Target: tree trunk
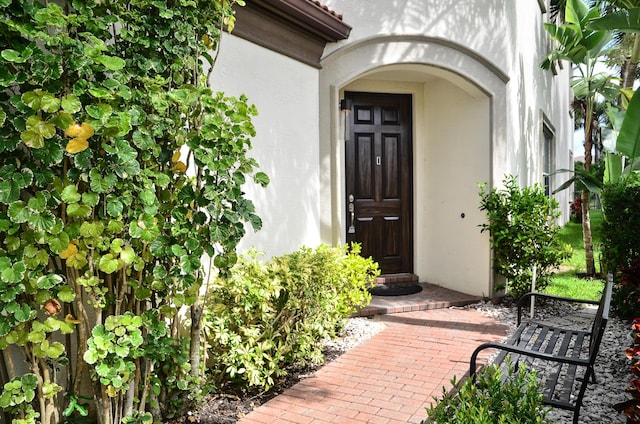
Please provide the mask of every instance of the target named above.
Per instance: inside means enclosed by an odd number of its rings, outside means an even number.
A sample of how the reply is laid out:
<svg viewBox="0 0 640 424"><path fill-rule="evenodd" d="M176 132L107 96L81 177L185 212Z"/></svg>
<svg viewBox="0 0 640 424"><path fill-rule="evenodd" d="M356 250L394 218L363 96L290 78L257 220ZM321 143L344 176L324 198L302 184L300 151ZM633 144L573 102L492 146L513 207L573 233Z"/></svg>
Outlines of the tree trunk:
<svg viewBox="0 0 640 424"><path fill-rule="evenodd" d="M621 88L629 88L633 87L637 70L637 63L633 62L630 60L626 60L622 65L621 70Z"/></svg>
<svg viewBox="0 0 640 424"><path fill-rule="evenodd" d="M590 205L590 193L586 188L582 193L582 218L583 240L585 255L585 271L587 276L595 276L595 263L593 249L593 243L591 230L589 209ZM587 105L585 113L585 158L584 167L586 172L591 172L593 137L593 118L594 120L593 106Z"/></svg>
<svg viewBox="0 0 640 424"><path fill-rule="evenodd" d="M200 344L201 342L200 337L202 325L202 316L204 309L203 300L199 297L191 308L191 333L190 348L191 374L194 378L199 376L201 357L200 352Z"/></svg>
<svg viewBox="0 0 640 424"><path fill-rule="evenodd" d="M587 190L582 190L582 218L583 240L585 255L586 275L591 276L595 275L595 263L594 256L592 235L590 221L589 205L590 199L590 192Z"/></svg>

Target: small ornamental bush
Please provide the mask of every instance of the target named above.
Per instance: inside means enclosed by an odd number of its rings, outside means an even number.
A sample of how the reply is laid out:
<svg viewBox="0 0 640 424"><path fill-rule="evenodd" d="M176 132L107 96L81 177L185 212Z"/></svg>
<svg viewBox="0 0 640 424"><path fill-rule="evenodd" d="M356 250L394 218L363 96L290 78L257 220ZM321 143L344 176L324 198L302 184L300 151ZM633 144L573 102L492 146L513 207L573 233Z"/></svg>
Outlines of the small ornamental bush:
<svg viewBox="0 0 640 424"><path fill-rule="evenodd" d="M205 317L209 357L208 366L216 385L232 384L240 390L252 386L267 390L274 385L278 378L284 376L289 365L323 362L322 340L335 335L344 318L369 303L370 297L367 288L379 273L377 265L372 259L360 257L360 246L329 247L322 245L315 249L302 248L293 253L274 258L269 262L259 262L256 251L240 258L227 276L216 278L211 289L211 298L207 305Z"/></svg>
<svg viewBox="0 0 640 424"><path fill-rule="evenodd" d="M625 318L633 318L640 315L640 259L640 239L638 235L640 231L640 174L631 174L616 182L605 185L602 195L603 212L605 219L602 225L602 235L604 262L607 270L616 274L618 282L613 289L612 306L618 315Z"/></svg>
<svg viewBox="0 0 640 424"><path fill-rule="evenodd" d="M635 258L629 265L622 268L619 274L619 282L613 287L612 300L612 306L619 317L626 319L631 319L640 314L640 259Z"/></svg>
<svg viewBox="0 0 640 424"><path fill-rule="evenodd" d="M515 176L507 176L504 181L504 188L487 191L485 184L481 185L480 197L481 201L480 209L487 212L488 223L481 225L481 232L489 231L494 260L494 271L507 278L507 290L517 299L531 289L533 264L537 264L537 290L542 290L548 286L554 269L565 259L571 255L571 247L560 242L557 235L560 228L556 221L560 214L556 200L547 196L542 185L519 188Z"/></svg>
<svg viewBox="0 0 640 424"><path fill-rule="evenodd" d="M580 197L576 197L576 199L571 203L570 208L570 213L571 221L575 222L576 223L582 223L582 198Z"/></svg>
<svg viewBox="0 0 640 424"><path fill-rule="evenodd" d="M617 272L632 263L635 258L640 258L640 219L640 174L631 174L616 182L605 185L602 194L602 203L605 220L602 225L602 239L605 264L608 271Z"/></svg>
<svg viewBox="0 0 640 424"><path fill-rule="evenodd" d="M427 409L429 424L450 424L454 423L475 424L537 424L550 423L546 418L548 408L543 407L543 399L535 371L528 371L522 364L517 371L508 360L506 377L501 368L495 365L488 366L480 370L476 375L475 381L470 378L460 385L453 378L452 383L456 391L447 391L443 386L443 394L436 404Z"/></svg>
<svg viewBox="0 0 640 424"><path fill-rule="evenodd" d="M633 377L630 382L629 386L626 390L632 397L631 399L624 401L613 406L615 410L622 411L627 417L627 424L636 424L640 423L640 318L636 318L632 320L631 329L631 337L633 341L631 346L624 350L625 355L630 362L631 369Z"/></svg>

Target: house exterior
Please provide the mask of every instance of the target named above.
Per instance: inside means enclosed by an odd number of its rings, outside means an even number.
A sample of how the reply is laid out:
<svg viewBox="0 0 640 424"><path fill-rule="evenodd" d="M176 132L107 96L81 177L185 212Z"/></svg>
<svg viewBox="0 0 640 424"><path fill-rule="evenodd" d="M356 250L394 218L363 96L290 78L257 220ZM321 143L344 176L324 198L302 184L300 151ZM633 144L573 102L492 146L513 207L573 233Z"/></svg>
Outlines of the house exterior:
<svg viewBox="0 0 640 424"><path fill-rule="evenodd" d="M486 182L489 187L500 186L505 175L516 175L521 184L546 183L552 192L567 176L551 174L554 170L572 167L572 118L570 114L570 66L557 66L554 72L542 70L539 65L552 45L542 26L550 14L544 0L322 0L247 0L247 5L239 9L234 33L224 36L210 83L214 89L232 95L246 94L259 111L252 154L272 180L268 188L246 187L263 221L263 229L255 234L249 229L240 249L257 248L269 257L291 252L301 247L361 241L364 249L380 262L384 274L416 274L420 280L475 295L492 296L494 280L488 234L479 232L486 215L479 208L478 184ZM566 219L569 205L569 190L555 195Z"/></svg>

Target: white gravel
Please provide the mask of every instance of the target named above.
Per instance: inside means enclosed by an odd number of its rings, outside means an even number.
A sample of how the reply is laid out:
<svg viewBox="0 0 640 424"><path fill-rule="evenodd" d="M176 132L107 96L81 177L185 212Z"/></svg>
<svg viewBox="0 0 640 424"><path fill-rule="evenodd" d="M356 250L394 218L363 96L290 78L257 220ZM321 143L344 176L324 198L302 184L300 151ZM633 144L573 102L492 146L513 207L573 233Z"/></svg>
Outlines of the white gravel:
<svg viewBox="0 0 640 424"><path fill-rule="evenodd" d="M623 353L630 343L630 324L615 317L610 317L600 347L595 369L597 383L589 385L583 399L583 405L580 411L580 423L591 424L626 424L626 417L612 408L614 404L630 399L630 395L624 392L633 377L631 371L629 362ZM590 329L595 309L590 306L573 306L562 303L549 303L536 305L534 318L549 324L580 329ZM513 306L494 305L490 303L482 303L468 306L509 325L511 329L515 328L517 309ZM569 424L573 422L573 412L553 408L548 416L550 422L557 424ZM527 319L529 315L527 310Z"/></svg>
<svg viewBox="0 0 640 424"><path fill-rule="evenodd" d="M624 392L632 378L629 362L623 352L630 344L630 324L615 317L610 317L600 348L596 368L597 384L589 384L580 413L580 423L591 424L626 424L626 417L613 409L612 405L630 399L630 395ZM573 306L562 303L537 304L535 319L552 324L574 328L590 328L594 311L591 307ZM352 318L347 320L341 339L324 342L327 351L337 355L367 340L385 328L385 323L365 318ZM496 305L490 302L482 302L465 307L473 308L506 324L513 330L516 322L516 307L507 305ZM557 424L572 424L572 412L553 408L548 416L550 422Z"/></svg>

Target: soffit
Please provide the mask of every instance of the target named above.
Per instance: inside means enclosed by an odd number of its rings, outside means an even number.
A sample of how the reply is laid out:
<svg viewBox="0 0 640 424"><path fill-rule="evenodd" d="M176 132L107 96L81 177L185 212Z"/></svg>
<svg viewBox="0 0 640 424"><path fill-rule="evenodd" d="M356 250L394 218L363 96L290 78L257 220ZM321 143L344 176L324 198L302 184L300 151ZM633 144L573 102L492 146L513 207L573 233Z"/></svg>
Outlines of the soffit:
<svg viewBox="0 0 640 424"><path fill-rule="evenodd" d="M286 55L307 64L320 68L320 60L327 42L333 42L348 38L351 27L342 21L342 16L316 1L308 0L248 0L245 6L236 8L236 22L233 34L266 48Z"/></svg>

